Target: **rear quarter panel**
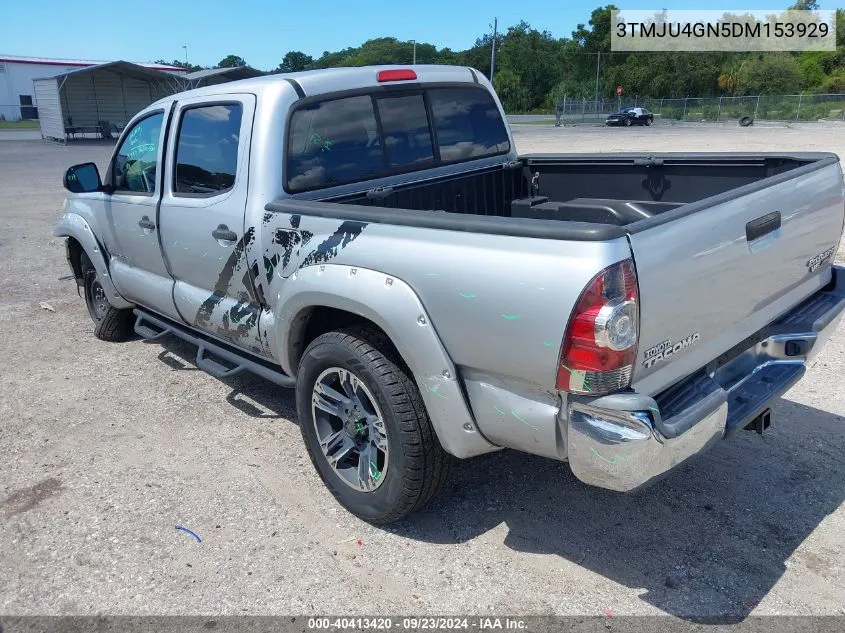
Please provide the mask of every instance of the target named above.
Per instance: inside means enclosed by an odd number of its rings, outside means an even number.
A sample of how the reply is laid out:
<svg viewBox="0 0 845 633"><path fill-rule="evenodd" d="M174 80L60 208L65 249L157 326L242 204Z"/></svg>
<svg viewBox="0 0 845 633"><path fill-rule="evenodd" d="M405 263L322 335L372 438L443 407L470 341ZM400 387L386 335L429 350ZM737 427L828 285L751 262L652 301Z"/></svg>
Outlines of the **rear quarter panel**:
<svg viewBox="0 0 845 633"><path fill-rule="evenodd" d="M417 294L450 357L460 371L487 374L524 391L554 393L559 350L571 310L585 285L601 269L631 255L625 238L609 242L577 242L501 236L350 221L267 212L262 223L260 260L256 250L254 265L266 296L274 303L288 277L302 267L339 264L383 272L404 281ZM276 304L276 319L288 319L296 316L284 313L284 306ZM417 314L408 314L406 327L416 327ZM344 292L344 288L327 288L326 292Z"/></svg>

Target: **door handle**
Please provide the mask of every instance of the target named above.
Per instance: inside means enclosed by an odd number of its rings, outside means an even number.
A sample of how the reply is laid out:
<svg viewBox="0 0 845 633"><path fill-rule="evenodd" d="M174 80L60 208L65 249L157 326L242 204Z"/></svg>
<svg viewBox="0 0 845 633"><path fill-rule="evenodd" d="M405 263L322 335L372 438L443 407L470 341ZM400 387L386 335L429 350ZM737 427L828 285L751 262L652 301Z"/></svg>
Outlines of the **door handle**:
<svg viewBox="0 0 845 633"><path fill-rule="evenodd" d="M746 224L746 237L748 242L758 239L781 228L781 213L776 211L752 220Z"/></svg>
<svg viewBox="0 0 845 633"><path fill-rule="evenodd" d="M212 237L217 240L233 242L237 240L238 238L237 234L229 229L227 225L221 223L216 229L212 231Z"/></svg>
<svg viewBox="0 0 845 633"><path fill-rule="evenodd" d="M145 214L138 223L139 227L145 230L151 231L155 229L156 227L155 223L150 220Z"/></svg>

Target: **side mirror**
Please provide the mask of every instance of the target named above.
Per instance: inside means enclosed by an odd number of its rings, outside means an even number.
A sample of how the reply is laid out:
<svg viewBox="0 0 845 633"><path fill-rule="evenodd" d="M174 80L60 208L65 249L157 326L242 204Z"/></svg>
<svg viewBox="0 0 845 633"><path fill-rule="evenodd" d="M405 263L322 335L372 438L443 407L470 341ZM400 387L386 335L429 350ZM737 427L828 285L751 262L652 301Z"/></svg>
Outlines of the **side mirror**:
<svg viewBox="0 0 845 633"><path fill-rule="evenodd" d="M84 193L101 191L103 188L97 166L94 163L90 162L69 167L63 178L63 184L66 189L73 193Z"/></svg>

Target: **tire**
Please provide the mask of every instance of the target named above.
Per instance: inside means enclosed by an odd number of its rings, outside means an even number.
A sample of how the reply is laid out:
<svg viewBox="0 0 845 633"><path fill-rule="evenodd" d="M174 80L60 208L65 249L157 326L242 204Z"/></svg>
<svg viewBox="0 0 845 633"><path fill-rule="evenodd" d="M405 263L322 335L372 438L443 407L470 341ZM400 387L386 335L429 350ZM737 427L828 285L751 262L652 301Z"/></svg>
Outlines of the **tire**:
<svg viewBox="0 0 845 633"><path fill-rule="evenodd" d="M753 124L753 119L748 116L744 116L740 118L739 123L740 126L745 127L749 126Z"/></svg>
<svg viewBox="0 0 845 633"><path fill-rule="evenodd" d="M651 126L653 122L654 121L650 118L646 118L645 121L645 125L647 126Z"/></svg>
<svg viewBox="0 0 845 633"><path fill-rule="evenodd" d="M131 336L133 316L132 311L128 309L117 309L109 303L102 286L97 272L86 253L82 252L81 257L81 267L83 278L83 286L86 305L89 315L95 324L94 334L98 339L109 342L119 342L126 341Z"/></svg>
<svg viewBox="0 0 845 633"><path fill-rule="evenodd" d="M624 121L624 126L629 127L632 125L632 122L630 118L625 118Z"/></svg>
<svg viewBox="0 0 845 633"><path fill-rule="evenodd" d="M305 349L297 374L296 399L301 431L311 460L324 483L340 504L353 514L374 525L385 525L402 519L429 503L441 490L447 478L453 458L443 450L433 430L418 389L387 336L372 327L356 326L320 335ZM361 480L362 460L366 467L366 481ZM330 457L336 460L334 467L330 462Z"/></svg>

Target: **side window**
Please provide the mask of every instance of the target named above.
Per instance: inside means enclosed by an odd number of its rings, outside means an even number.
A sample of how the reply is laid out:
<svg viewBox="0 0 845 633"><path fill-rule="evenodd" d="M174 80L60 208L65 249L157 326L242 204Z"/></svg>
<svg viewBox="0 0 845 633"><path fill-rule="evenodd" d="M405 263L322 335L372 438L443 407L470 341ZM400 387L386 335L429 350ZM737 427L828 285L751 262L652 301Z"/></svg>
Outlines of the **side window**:
<svg viewBox="0 0 845 633"><path fill-rule="evenodd" d="M216 195L229 190L234 186L237 168L238 147L242 116L242 107L239 103L196 107L185 110L182 115L176 147L174 192L184 194Z"/></svg>
<svg viewBox="0 0 845 633"><path fill-rule="evenodd" d="M163 113L159 112L141 120L133 126L122 142L116 154L113 170L114 186L116 191L125 191L151 194L155 192L156 173L161 129L164 117Z"/></svg>
<svg viewBox="0 0 845 633"><path fill-rule="evenodd" d="M431 89L429 94L442 161L454 161L505 153L510 150L510 144L500 113L491 96L486 90L467 88Z"/></svg>
<svg viewBox="0 0 845 633"><path fill-rule="evenodd" d="M337 99L308 105L295 111L291 118L289 129L287 172L288 190L292 192L300 191L371 178L385 171L384 156L379 142L372 100L369 95Z"/></svg>
<svg viewBox="0 0 845 633"><path fill-rule="evenodd" d="M378 98L377 103L388 160L391 166L403 166L434 159L428 120L424 100L421 94L414 95Z"/></svg>

